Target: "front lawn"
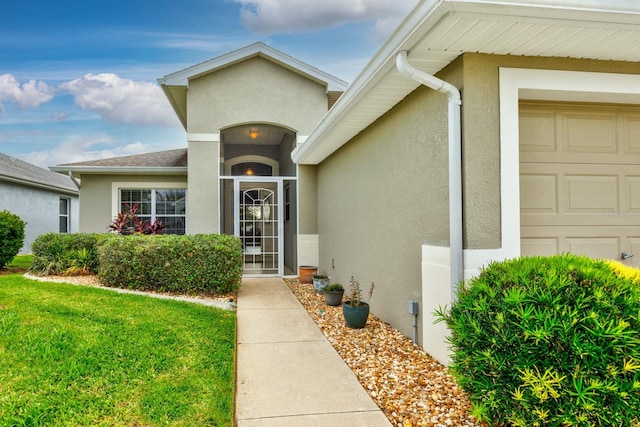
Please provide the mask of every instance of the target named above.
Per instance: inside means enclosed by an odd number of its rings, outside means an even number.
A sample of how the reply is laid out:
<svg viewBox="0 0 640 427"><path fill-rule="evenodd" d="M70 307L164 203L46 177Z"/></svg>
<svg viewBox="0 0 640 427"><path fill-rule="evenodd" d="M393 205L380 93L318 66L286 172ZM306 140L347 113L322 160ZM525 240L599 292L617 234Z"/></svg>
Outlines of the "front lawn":
<svg viewBox="0 0 640 427"><path fill-rule="evenodd" d="M233 422L235 328L235 312L170 300L162 300L141 296L120 294L104 290L64 284L32 281L17 274L0 275L0 426L231 426Z"/></svg>

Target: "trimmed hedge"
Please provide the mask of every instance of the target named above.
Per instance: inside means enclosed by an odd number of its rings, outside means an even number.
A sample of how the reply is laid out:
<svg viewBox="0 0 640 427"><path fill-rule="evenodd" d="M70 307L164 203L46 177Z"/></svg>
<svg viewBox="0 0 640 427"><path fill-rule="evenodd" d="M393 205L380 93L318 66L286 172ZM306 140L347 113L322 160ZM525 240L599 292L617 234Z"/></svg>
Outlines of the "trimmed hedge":
<svg viewBox="0 0 640 427"><path fill-rule="evenodd" d="M0 211L0 270L12 261L15 256L19 253L23 245L25 236L25 227L26 223L17 215L7 210Z"/></svg>
<svg viewBox="0 0 640 427"><path fill-rule="evenodd" d="M473 415L480 421L485 421L494 426L627 427L640 426L640 287L618 268L615 272L608 262L570 255L530 257L494 263L483 269L480 275L462 286L449 312L442 309L436 314L451 328L450 342L453 350L451 370L471 401Z"/></svg>
<svg viewBox="0 0 640 427"><path fill-rule="evenodd" d="M201 234L184 236L170 235L157 235L151 236L139 235L123 236L113 235L102 243L98 249L99 269L99 277L104 285L132 289L195 293L199 292L216 293L225 293L239 289L242 276L242 251L240 239L234 236L224 235Z"/></svg>
<svg viewBox="0 0 640 427"><path fill-rule="evenodd" d="M32 245L33 260L29 269L31 273L38 275L54 275L75 274L78 268L84 269L84 273L97 273L98 266L97 251L98 244L109 237L109 235L93 233L46 233L38 237Z"/></svg>

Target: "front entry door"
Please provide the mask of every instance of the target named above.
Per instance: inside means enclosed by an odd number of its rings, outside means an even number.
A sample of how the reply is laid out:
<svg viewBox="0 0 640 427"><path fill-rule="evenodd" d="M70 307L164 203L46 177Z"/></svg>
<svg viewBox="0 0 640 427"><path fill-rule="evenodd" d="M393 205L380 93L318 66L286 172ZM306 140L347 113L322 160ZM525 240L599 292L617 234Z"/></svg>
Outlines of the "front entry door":
<svg viewBox="0 0 640 427"><path fill-rule="evenodd" d="M282 180L251 182L237 179L234 183L236 197L234 205L234 234L240 237L243 249L244 275L283 275L282 238L282 209L278 194L282 194Z"/></svg>

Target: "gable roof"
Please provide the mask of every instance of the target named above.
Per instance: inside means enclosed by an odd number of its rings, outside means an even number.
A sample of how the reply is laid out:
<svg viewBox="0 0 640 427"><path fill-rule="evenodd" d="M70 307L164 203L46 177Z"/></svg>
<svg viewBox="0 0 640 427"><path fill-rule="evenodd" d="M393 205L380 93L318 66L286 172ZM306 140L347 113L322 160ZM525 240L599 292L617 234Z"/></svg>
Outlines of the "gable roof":
<svg viewBox="0 0 640 427"><path fill-rule="evenodd" d="M329 74L288 55L261 42L256 43L204 62L173 73L158 79L158 81L183 125L186 129L186 101L188 85L190 80L203 76L252 58L259 57L270 61L327 87L327 92L343 91L348 87L347 83Z"/></svg>
<svg viewBox="0 0 640 427"><path fill-rule="evenodd" d="M292 154L293 161L300 164L318 164L379 118L419 86L417 82L400 74L395 65L397 53L407 50L410 63L428 74L436 74L464 52L525 56L564 57L601 60L640 61L640 2L631 0L538 0L534 3L529 0L422 0L382 47L309 136Z"/></svg>
<svg viewBox="0 0 640 427"><path fill-rule="evenodd" d="M0 181L6 181L43 189L74 195L78 195L78 190L69 177L39 167L29 163L7 155L0 153Z"/></svg>
<svg viewBox="0 0 640 427"><path fill-rule="evenodd" d="M100 174L126 174L130 173L147 174L187 174L187 148L141 154L65 164L55 166L50 168L54 172L70 172L77 176L83 173Z"/></svg>

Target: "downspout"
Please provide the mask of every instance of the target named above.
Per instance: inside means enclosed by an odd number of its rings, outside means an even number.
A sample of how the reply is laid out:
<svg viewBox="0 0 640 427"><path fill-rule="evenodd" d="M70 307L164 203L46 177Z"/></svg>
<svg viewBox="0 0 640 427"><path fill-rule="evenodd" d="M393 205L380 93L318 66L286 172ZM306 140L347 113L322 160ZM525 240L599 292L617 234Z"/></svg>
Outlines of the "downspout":
<svg viewBox="0 0 640 427"><path fill-rule="evenodd" d="M407 76L421 84L439 92L447 93L448 99L448 136L449 158L449 212L450 234L450 269L451 298L453 302L459 285L464 278L462 222L462 177L461 154L461 96L459 90L451 84L416 68L409 63L406 51L400 51L396 58L396 66L400 73Z"/></svg>
<svg viewBox="0 0 640 427"><path fill-rule="evenodd" d="M74 177L72 172L70 171L68 171L68 175L69 177L78 189L79 191L81 186L80 182Z"/></svg>

